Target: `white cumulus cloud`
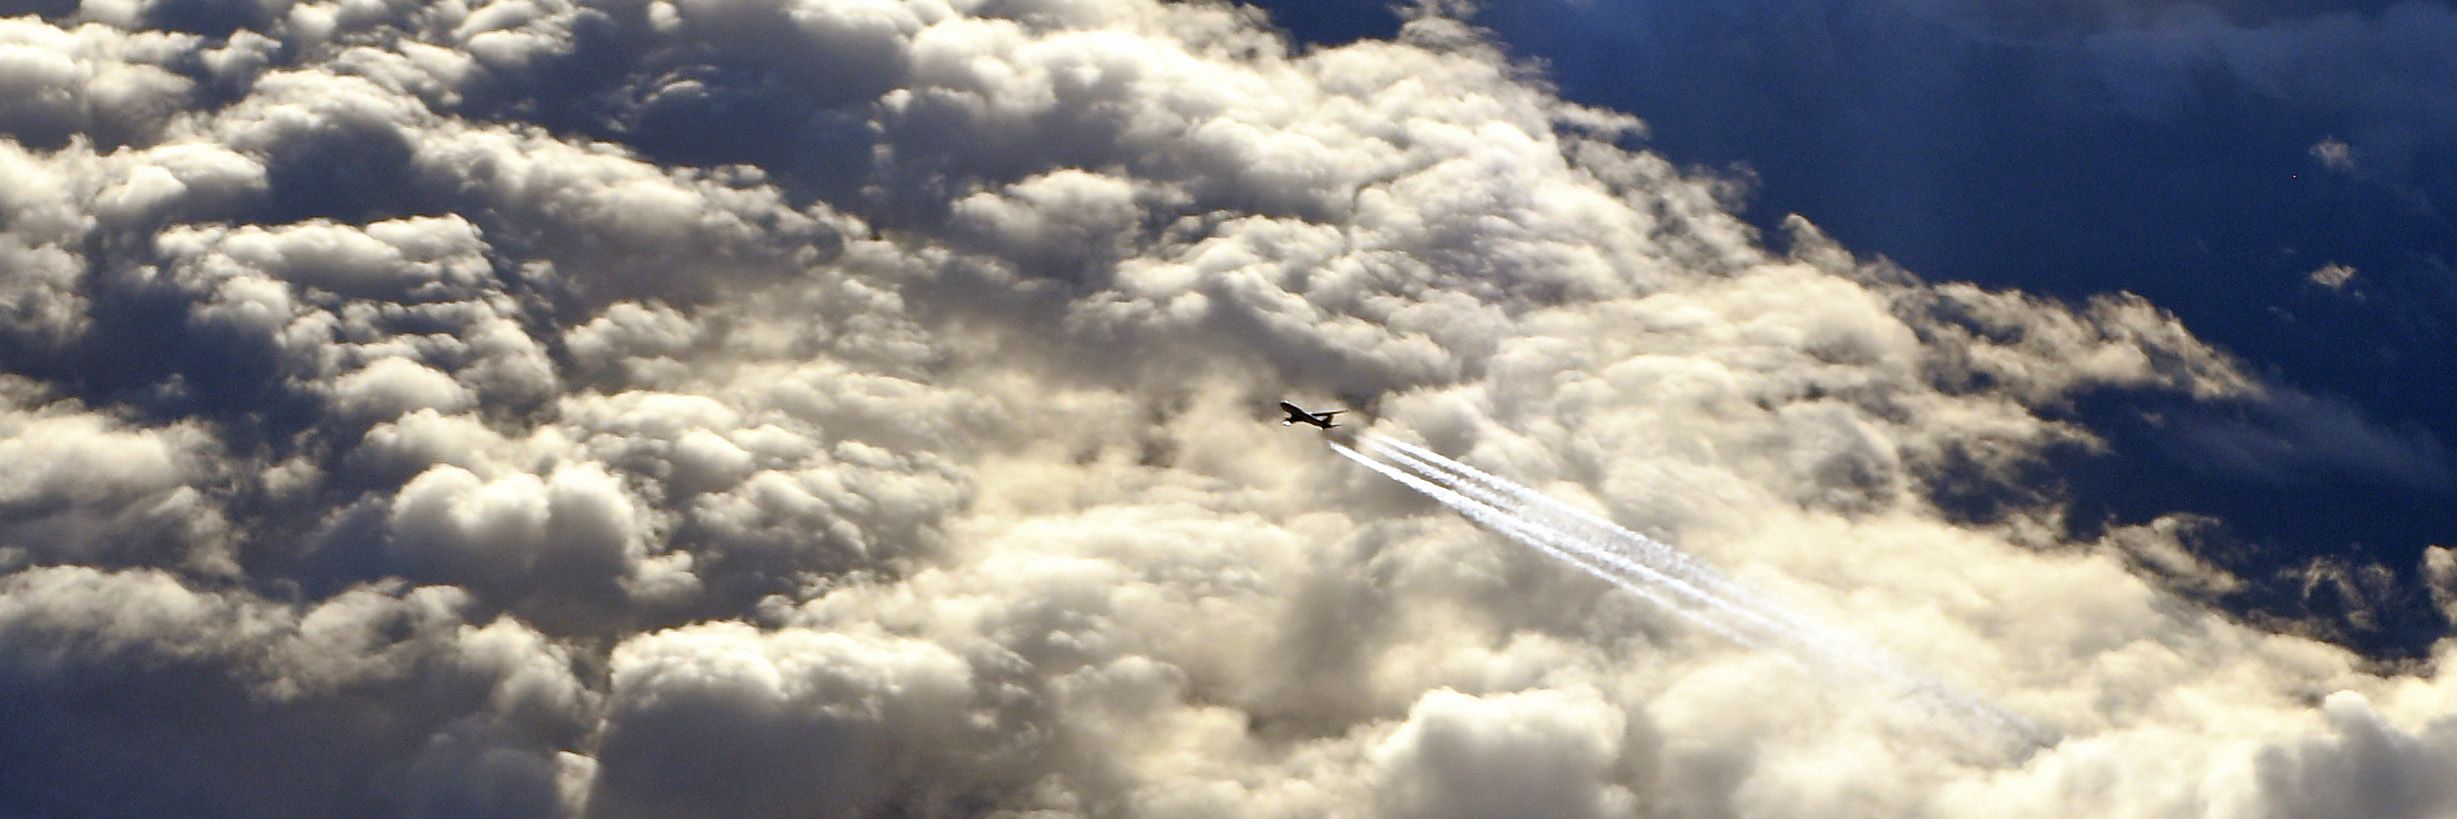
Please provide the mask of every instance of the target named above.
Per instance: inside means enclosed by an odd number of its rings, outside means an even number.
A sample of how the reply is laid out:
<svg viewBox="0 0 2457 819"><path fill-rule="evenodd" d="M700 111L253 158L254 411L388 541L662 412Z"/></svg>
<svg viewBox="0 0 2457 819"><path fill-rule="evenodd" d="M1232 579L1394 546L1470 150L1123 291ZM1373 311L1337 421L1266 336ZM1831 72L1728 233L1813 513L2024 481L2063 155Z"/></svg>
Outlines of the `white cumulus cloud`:
<svg viewBox="0 0 2457 819"><path fill-rule="evenodd" d="M2116 294L2078 303L1923 279L1853 254L1798 219L1778 250L1731 212L1732 186L1642 150L1638 120L1565 103L1466 25L1428 12L1393 40L1298 48L1253 10L1212 2L579 2L88 4L74 17L0 21L0 154L0 663L0 812L81 814L1442 816L2433 815L2451 811L2457 678L2429 667L2380 668L2344 649L2208 609L2208 597L2246 584L2194 548L2213 521L2179 514L2081 536L2050 470L2060 455L2105 448L2072 408L2111 390L2157 394L2178 408L2176 443L2237 475L2448 481L2439 443L2265 382L2143 298ZM2042 724L2052 741L2019 759L1975 754L1913 708L1731 644L1483 531L1265 419L1278 397L1350 407L1355 424L1420 442L1670 541L1802 611ZM2396 570L2344 566L2352 595L2397 593ZM2424 594L2451 597L2447 550L2426 558Z"/></svg>

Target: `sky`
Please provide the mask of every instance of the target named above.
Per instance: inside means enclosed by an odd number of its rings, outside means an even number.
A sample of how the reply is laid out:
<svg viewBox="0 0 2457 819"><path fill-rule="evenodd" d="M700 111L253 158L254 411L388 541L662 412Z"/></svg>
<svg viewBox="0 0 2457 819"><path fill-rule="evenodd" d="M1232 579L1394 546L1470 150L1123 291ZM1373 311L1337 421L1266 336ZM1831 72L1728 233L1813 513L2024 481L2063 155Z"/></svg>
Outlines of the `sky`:
<svg viewBox="0 0 2457 819"><path fill-rule="evenodd" d="M0 554L0 814L38 816L2443 816L2457 813L2457 575L2447 327L2451 13L2443 6L1570 3L1268 4L1110 0L508 0L488 3L113 0L5 5L0 23ZM1349 410L1331 432L1277 424L1276 400Z"/></svg>

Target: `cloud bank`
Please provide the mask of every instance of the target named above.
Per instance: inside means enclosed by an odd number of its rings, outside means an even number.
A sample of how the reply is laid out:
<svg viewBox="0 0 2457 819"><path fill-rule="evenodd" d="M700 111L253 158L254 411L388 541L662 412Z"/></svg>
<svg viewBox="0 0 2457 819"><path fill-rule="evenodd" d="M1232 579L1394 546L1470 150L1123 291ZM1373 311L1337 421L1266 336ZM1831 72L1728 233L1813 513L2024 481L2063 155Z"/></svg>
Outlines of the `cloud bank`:
<svg viewBox="0 0 2457 819"><path fill-rule="evenodd" d="M2142 298L2061 301L1924 280L1854 255L1797 219L1782 253L1732 214L1737 188L1643 151L1638 120L1565 103L1464 24L1424 14L1394 40L1295 50L1255 11L1210 3L1034 2L162 3L48 7L0 26L0 498L0 812L31 814L662 816L711 815L2435 815L2457 810L2457 681L2427 668L2381 670L2332 645L2229 621L2202 602L2238 579L2197 557L2188 515L2072 538L2054 458L2105 444L2063 413L2096 389L2150 390L2188 408L2293 404ZM1744 580L2036 720L2062 740L2019 761L1971 757L1923 726L1506 544L1261 417L1275 396L1351 403L1384 433L1420 442L1683 546ZM2446 481L2445 455L2343 411L2327 433ZM2421 566L2435 600L2457 595L2442 549Z"/></svg>
<svg viewBox="0 0 2457 819"><path fill-rule="evenodd" d="M1740 166L1753 191L1741 212L1770 231L1789 213L1803 213L1860 255L1886 255L1934 280L1965 280L2082 300L2099 293L2138 292L2285 389L2322 394L2302 412L2174 406L2124 389L2085 398L2067 419L2091 427L2109 446L2058 470L2084 519L2143 524L2180 509L2211 519L2209 557L2248 579L2230 606L2295 619L2329 607L2296 590L2321 561L2415 563L2428 546L2449 541L2457 488L2435 467L2378 457L2401 449L2430 454L2457 433L2457 362L2443 342L2457 316L2449 262L2457 253L2444 203L2456 196L2457 121L2446 47L2457 21L2447 4L2388 0L1994 4L1888 0L1601 3L1541 0L1476 5L1514 53L1545 62L1566 98L1641 113L1651 124L1650 147L1681 162ZM2444 628L2418 594L2402 594L2379 627L2347 635L2367 651L2423 657ZM2331 430L2348 413L2386 420L2404 441L2361 457ZM1263 0L1308 36L1324 36L1323 19L1380 5L1369 0L1287 3Z"/></svg>

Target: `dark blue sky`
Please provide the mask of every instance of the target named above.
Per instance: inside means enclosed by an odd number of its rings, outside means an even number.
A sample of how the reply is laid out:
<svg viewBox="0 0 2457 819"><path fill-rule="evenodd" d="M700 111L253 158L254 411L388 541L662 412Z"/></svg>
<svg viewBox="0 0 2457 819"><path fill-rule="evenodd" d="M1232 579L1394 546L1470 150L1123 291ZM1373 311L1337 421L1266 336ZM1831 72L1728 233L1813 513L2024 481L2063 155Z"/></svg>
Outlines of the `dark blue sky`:
<svg viewBox="0 0 2457 819"><path fill-rule="evenodd" d="M2420 649L2446 627L2412 583L2370 604L2385 608L2371 626L2345 623L2347 603L2291 574L2315 557L2388 565L2409 580L2423 546L2457 541L2457 491L2447 477L2445 443L2457 440L2457 9L2447 4L2374 0L2096 3L1950 3L1926 0L1527 0L1493 4L1479 17L1518 58L1543 62L1566 98L1634 113L1650 123L1650 145L1674 161L1756 178L1747 216L1763 227L1800 212L1862 255L1886 255L1930 280L1963 280L2074 299L2129 290L2180 316L2197 334L2295 394L2273 404L2211 407L2152 395L2098 395L2072 412L2114 444L2111 452L2052 465L2039 478L2075 500L2077 530L2186 510L2224 520L2206 554L2256 583L2235 602L2248 611L2335 622L2350 642L2396 654ZM1320 43L1391 34L1398 21L1379 0L1262 2L1298 38ZM2391 431L2417 456L2400 469L2348 457L2337 430L2359 418ZM2335 287L2314 272L2335 267L2355 272Z"/></svg>

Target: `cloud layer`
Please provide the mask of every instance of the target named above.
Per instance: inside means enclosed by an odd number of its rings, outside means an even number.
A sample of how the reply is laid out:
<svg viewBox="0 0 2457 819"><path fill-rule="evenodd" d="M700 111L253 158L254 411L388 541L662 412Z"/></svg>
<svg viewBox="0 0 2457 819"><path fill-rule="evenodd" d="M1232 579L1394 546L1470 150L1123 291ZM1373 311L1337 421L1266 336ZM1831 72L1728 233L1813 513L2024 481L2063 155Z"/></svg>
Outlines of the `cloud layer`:
<svg viewBox="0 0 2457 819"><path fill-rule="evenodd" d="M1476 5L1517 55L1546 62L1566 98L1638 112L1652 124L1650 145L1681 162L1743 167L1755 190L1743 212L1761 228L1803 213L1862 255L1884 254L1928 276L2082 298L2098 293L2139 292L2284 386L2333 396L2303 430L2281 428L2276 413L2173 408L2119 393L2085 401L2074 417L2108 438L2107 455L2063 469L2077 502L2104 516L2139 524L2180 508L2224 522L2212 531L2254 547L2230 549L2250 584L2232 605L2294 618L2314 607L2293 590L2316 560L2381 560L2406 565L2451 536L2457 484L2422 479L2416 465L2344 460L2327 417L2349 409L2394 422L2416 452L2457 436L2457 360L2444 340L2457 324L2456 232L2445 203L2457 199L2457 123L2448 49L2457 21L2448 4L2391 0L1942 3L1925 0L1668 0L1641 4L1540 0ZM2417 624L2350 635L2370 651L2422 656L2439 632L2412 595L2396 611ZM1261 1L1312 34L1323 19L1381 6L1372 0Z"/></svg>
<svg viewBox="0 0 2457 819"><path fill-rule="evenodd" d="M2313 415L2137 297L2063 302L1922 279L1854 256L1800 220L1780 253L1732 214L1737 189L1641 150L1636 119L1564 103L1463 24L1425 14L1394 40L1295 50L1254 11L1214 4L512 0L498 3L98 4L0 23L0 136L0 532L0 807L11 813L310 815L1902 815L2432 815L2457 810L2457 682L2427 670L2387 674L2330 645L2237 624L2196 602L2239 581L2191 549L2189 516L2074 538L2055 459L2106 444L2067 418L2074 402L2116 387L2253 419L2202 434L2252 451ZM1491 536L1260 417L1275 397L1350 404L1374 424L1662 536L1794 604L2042 722L2061 742L2018 761L1974 755L1902 709L1720 641ZM2445 455L2341 410L2326 431L2346 455L2447 482ZM2452 597L2442 551L2421 570Z"/></svg>

